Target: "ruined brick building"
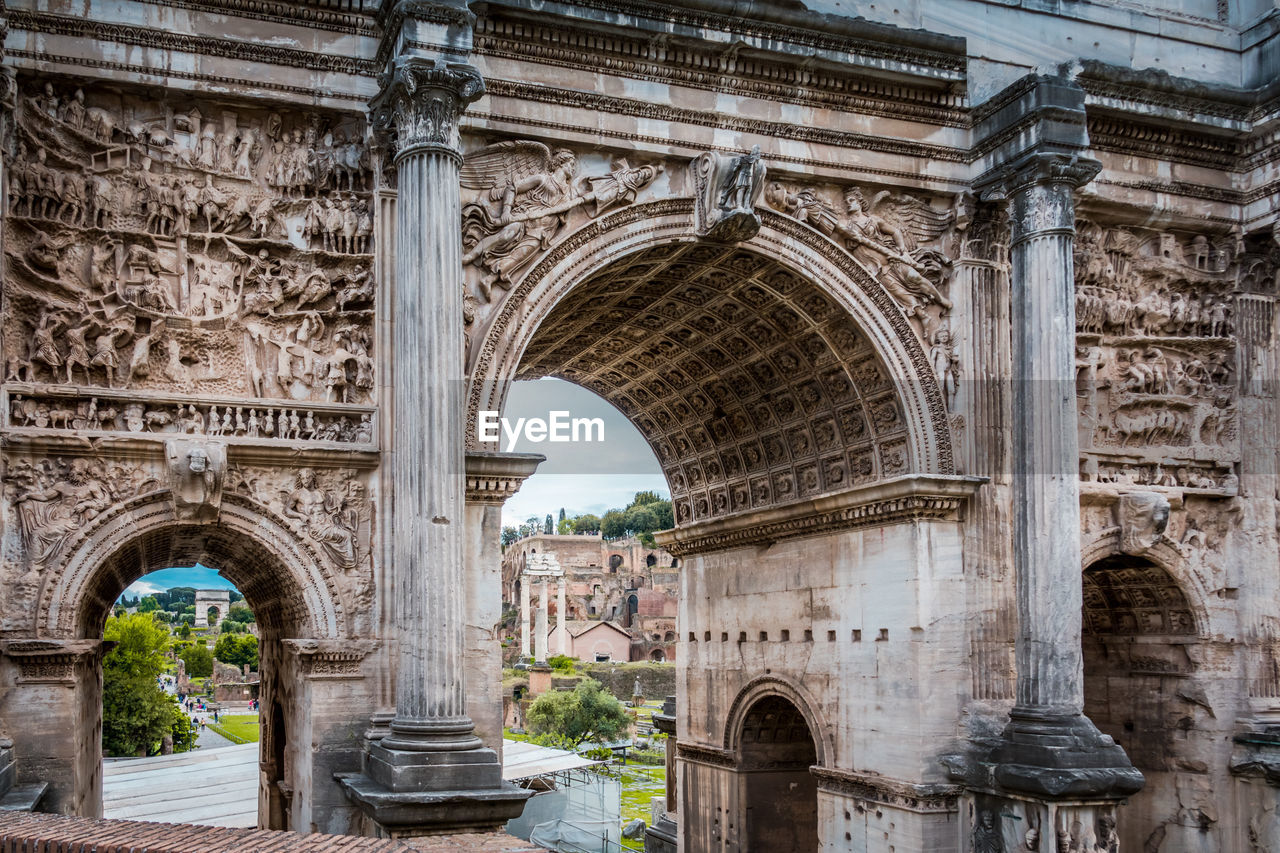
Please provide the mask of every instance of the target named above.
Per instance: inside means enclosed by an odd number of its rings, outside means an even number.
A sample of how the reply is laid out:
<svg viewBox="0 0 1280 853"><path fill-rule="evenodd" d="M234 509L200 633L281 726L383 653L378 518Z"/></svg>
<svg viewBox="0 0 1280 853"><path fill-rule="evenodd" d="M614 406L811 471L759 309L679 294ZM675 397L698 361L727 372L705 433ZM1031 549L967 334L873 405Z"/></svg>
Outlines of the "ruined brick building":
<svg viewBox="0 0 1280 853"><path fill-rule="evenodd" d="M676 628L679 582L679 561L660 548L649 548L634 538L607 542L598 535L532 535L510 544L502 555L503 602L520 612L513 622L517 637L525 623L523 586L528 583L527 569L556 565L562 573L551 580L553 590L562 581L565 585L565 612L560 614L556 600L546 602L556 624L549 627L552 654L559 650L559 622L571 620L569 643L576 646L572 638L589 629L591 621L611 622L630 634L630 649L625 657L610 659L674 661L678 639ZM542 591L540 585L529 591L529 607L540 608ZM583 646L586 661L597 657L593 646Z"/></svg>

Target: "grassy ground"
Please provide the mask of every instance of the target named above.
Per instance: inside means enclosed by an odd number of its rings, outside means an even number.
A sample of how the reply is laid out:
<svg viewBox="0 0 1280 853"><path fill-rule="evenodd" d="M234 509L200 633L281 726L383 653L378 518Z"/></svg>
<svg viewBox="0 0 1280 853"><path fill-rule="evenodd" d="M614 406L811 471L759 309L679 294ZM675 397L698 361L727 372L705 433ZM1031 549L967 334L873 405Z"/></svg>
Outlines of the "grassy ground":
<svg viewBox="0 0 1280 853"><path fill-rule="evenodd" d="M206 724L210 728L237 744L254 743L259 741L259 718L257 714L247 714L245 715L226 715L220 717L220 721L216 724L207 719Z"/></svg>
<svg viewBox="0 0 1280 853"><path fill-rule="evenodd" d="M648 826L651 819L651 799L665 795L665 767L634 765L630 764L620 769L622 773L621 813L623 825L636 818L643 819ZM643 850L644 846L643 841L621 840L624 849Z"/></svg>

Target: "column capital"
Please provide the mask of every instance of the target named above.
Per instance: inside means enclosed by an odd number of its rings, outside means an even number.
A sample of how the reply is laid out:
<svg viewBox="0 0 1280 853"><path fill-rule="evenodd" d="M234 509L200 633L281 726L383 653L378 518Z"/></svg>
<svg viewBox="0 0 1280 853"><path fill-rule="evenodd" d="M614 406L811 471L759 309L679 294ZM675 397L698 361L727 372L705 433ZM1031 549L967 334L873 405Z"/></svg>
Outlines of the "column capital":
<svg viewBox="0 0 1280 853"><path fill-rule="evenodd" d="M389 70L379 77L380 93L369 103L372 122L398 160L410 152L421 150L436 150L458 157L458 121L465 108L486 93L483 78L474 67L466 63L415 56L402 56L394 60Z"/></svg>
<svg viewBox="0 0 1280 853"><path fill-rule="evenodd" d="M997 201L1004 200L1038 185L1053 184L1063 184L1074 190L1093 180L1101 169L1101 163L1078 152L1050 151L1036 151L992 170L974 183L983 201Z"/></svg>
<svg viewBox="0 0 1280 853"><path fill-rule="evenodd" d="M1091 181L1102 168L1098 161L1078 153L1052 152L1034 152L991 172L977 183L983 201L1004 201L1008 208L1011 242L1015 243L1035 235L1053 232L1073 234L1075 225L1073 191Z"/></svg>

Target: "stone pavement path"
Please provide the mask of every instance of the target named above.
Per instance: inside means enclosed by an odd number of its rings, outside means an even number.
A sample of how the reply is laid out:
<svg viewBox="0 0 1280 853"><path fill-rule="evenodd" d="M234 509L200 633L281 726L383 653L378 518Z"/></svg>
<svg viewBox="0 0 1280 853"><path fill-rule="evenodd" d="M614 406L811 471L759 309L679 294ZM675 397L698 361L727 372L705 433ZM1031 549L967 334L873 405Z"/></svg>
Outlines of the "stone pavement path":
<svg viewBox="0 0 1280 853"><path fill-rule="evenodd" d="M117 759L104 761L103 795L104 817L111 818L197 824L228 827L251 827L257 824L258 768L258 743L215 749L199 749L186 753L138 759Z"/></svg>

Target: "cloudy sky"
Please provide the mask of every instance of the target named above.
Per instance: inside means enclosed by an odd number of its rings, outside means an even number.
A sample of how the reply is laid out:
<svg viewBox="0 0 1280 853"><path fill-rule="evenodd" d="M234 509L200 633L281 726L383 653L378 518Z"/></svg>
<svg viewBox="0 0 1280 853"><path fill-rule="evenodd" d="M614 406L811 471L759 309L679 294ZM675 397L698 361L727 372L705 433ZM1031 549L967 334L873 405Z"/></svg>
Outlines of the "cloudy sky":
<svg viewBox="0 0 1280 853"><path fill-rule="evenodd" d="M601 515L610 508L623 508L637 491L652 490L667 497L667 485L654 455L635 427L616 409L591 392L563 380L545 379L514 384L506 412L509 427L515 431L518 418L548 418L551 411L569 412L568 418L602 419L604 426L604 440L584 441L559 443L547 441L535 442L521 436L514 445L515 452L540 453L548 458L503 509L505 525L516 525L533 516L543 518L549 513L556 517L562 507L570 517L586 513ZM182 585L206 589L234 589L233 585L214 570L199 565L189 568L173 568L151 573L129 586L124 594L130 598ZM501 449L507 449L507 441L504 437ZM578 438L585 439L585 429Z"/></svg>
<svg viewBox="0 0 1280 853"><path fill-rule="evenodd" d="M562 380L546 379L514 384L505 415L512 430L520 417L548 419L550 411L568 411L570 418L600 418L604 423L604 441L552 443L530 441L522 437L514 448L515 452L540 453L548 458L503 509L505 525L517 525L532 516L557 515L562 507L570 517L585 513L600 515L608 509L624 507L638 490L652 490L668 497L667 485L655 456L636 428L617 410L590 391ZM504 438L502 450L508 449ZM585 438L585 429L578 437Z"/></svg>

